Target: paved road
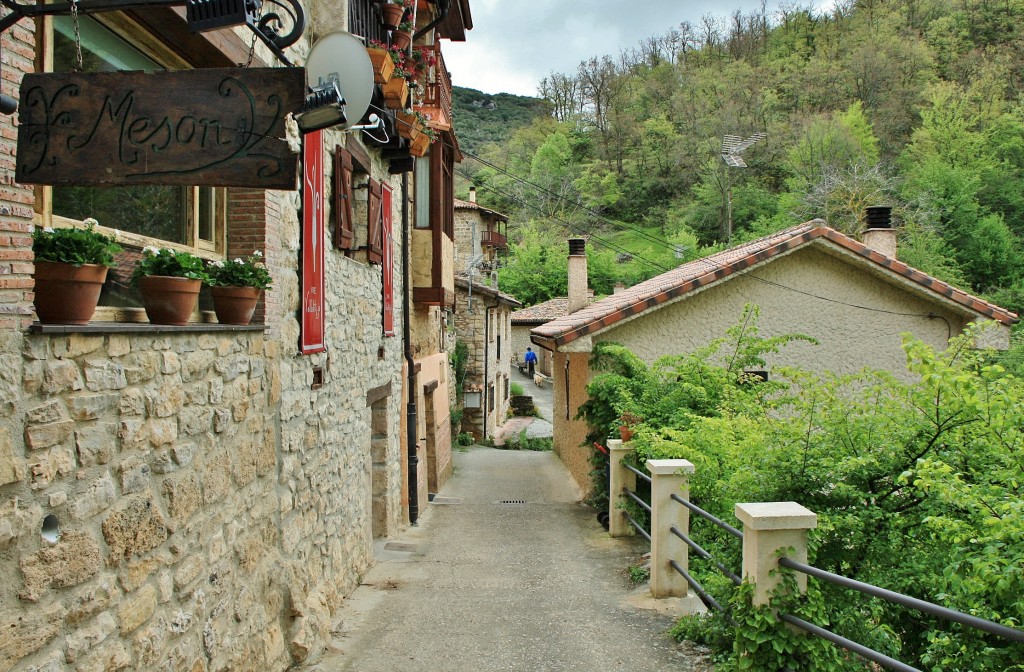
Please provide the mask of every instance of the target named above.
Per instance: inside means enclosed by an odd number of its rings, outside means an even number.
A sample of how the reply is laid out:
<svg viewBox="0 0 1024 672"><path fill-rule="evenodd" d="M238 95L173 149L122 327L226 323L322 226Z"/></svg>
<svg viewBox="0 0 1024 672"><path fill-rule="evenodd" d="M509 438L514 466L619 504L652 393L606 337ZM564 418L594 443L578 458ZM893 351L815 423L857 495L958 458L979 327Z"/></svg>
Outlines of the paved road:
<svg viewBox="0 0 1024 672"><path fill-rule="evenodd" d="M541 386L537 386L533 379L525 374L519 372L518 368L513 367L511 374L511 381L522 385L525 395L533 396L535 405L538 409L542 418L550 424L553 420L552 410L553 402L552 380L546 379Z"/></svg>
<svg viewBox="0 0 1024 672"><path fill-rule="evenodd" d="M710 670L706 663L663 634L681 607L678 601L658 601L664 613L654 610L645 590L629 587L624 571L646 548L639 542L612 540L597 523L591 510L577 502L568 473L552 453L474 448L456 454L456 474L422 516L420 525L382 547L376 566L340 611L332 651L318 662L302 669L319 672L425 672L570 671L673 672Z"/></svg>

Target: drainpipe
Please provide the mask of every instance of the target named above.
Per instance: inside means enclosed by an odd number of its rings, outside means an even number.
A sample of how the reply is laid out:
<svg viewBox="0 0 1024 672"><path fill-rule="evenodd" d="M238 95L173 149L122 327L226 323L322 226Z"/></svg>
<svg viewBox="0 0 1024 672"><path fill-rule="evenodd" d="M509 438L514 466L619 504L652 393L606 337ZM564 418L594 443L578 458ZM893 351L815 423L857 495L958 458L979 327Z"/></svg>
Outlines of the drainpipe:
<svg viewBox="0 0 1024 672"><path fill-rule="evenodd" d="M482 394L483 420L483 438L487 439L488 417L489 412L488 403L489 365L489 339L490 311L499 307L500 301L490 306L485 306L485 332L484 355L484 389ZM497 390L494 394L497 395Z"/></svg>
<svg viewBox="0 0 1024 672"><path fill-rule="evenodd" d="M403 293L403 326L404 354L408 372L407 427L408 481L409 509L410 524L416 525L419 513L418 494L418 458L417 454L418 440L417 434L418 414L415 364L412 351L410 327L410 309L411 295L409 291L410 281L410 263L409 248L411 244L409 203L408 196L408 173L402 173L402 221L403 235L402 258Z"/></svg>
<svg viewBox="0 0 1024 672"><path fill-rule="evenodd" d="M435 27L447 18L450 8L451 0L436 0L435 4L437 5L439 13L437 18L415 33L412 41L414 42L429 32Z"/></svg>

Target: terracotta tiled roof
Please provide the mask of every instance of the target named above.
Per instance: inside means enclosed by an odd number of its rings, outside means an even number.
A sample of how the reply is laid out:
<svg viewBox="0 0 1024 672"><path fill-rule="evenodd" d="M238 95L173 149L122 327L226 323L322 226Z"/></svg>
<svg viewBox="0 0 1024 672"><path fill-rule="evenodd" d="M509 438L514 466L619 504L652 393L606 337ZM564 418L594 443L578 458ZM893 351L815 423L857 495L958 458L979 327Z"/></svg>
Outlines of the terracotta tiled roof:
<svg viewBox="0 0 1024 672"><path fill-rule="evenodd" d="M523 304L513 296L490 287L479 281L475 281L472 286L472 290L474 294L479 294L497 298L503 302L515 307ZM468 291L469 285L469 279L467 275L462 273L455 274L455 284L457 288L463 289Z"/></svg>
<svg viewBox="0 0 1024 672"><path fill-rule="evenodd" d="M1018 318L1016 314L962 291L890 257L885 256L857 241L824 225L823 220L814 220L683 265L592 304L569 315L565 315L531 330L535 338L550 345L561 345L608 327L624 319L644 312L666 302L727 278L775 257L812 243L831 245L858 256L884 273L890 273L914 282L939 299L947 299L973 312L1008 325L1015 323ZM525 311L518 311L513 314L513 324L518 314Z"/></svg>
<svg viewBox="0 0 1024 672"><path fill-rule="evenodd" d="M566 316L568 312L568 297L557 297L539 304L513 312L511 316L512 325L537 325L546 323L557 318Z"/></svg>
<svg viewBox="0 0 1024 672"><path fill-rule="evenodd" d="M462 199L453 199L454 210L477 210L485 214L501 220L502 221L508 221L508 216L501 213L482 206L475 202L460 200Z"/></svg>

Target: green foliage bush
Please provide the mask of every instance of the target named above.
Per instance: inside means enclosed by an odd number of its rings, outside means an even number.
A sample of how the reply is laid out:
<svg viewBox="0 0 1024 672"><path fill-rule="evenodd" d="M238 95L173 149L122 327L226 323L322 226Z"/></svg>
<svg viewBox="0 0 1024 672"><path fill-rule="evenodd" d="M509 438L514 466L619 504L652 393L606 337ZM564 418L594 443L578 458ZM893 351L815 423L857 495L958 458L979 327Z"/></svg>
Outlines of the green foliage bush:
<svg viewBox="0 0 1024 672"><path fill-rule="evenodd" d="M203 259L188 252L169 249L161 249L153 247L146 247L143 251L143 257L134 270L132 277L133 282L137 283L142 276L167 276L201 280L206 281L208 277Z"/></svg>
<svg viewBox="0 0 1024 672"><path fill-rule="evenodd" d="M247 258L236 258L232 260L210 262L207 268L208 277L207 282L212 286L253 287L265 290L270 288L272 284L272 279L260 252L256 251Z"/></svg>
<svg viewBox="0 0 1024 672"><path fill-rule="evenodd" d="M86 228L68 227L57 228L43 227L35 227L32 233L33 249L35 260L70 264L76 266L87 264L95 264L109 266L115 265L114 255L123 249L112 238L95 231L96 219L86 219Z"/></svg>

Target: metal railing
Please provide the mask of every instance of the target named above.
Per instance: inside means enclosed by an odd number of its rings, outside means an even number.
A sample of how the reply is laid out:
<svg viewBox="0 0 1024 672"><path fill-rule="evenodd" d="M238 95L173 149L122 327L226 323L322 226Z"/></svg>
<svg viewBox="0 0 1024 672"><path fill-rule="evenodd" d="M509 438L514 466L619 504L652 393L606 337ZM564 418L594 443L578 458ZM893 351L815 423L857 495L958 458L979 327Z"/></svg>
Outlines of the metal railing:
<svg viewBox="0 0 1024 672"><path fill-rule="evenodd" d="M739 585L742 581L739 576L714 557L689 536L688 532L681 531L673 525L668 531L681 540L701 558L710 562L735 585ZM676 561L672 560L669 565L679 573L698 596L706 607L721 612L725 612L725 608L707 592L699 582ZM699 516L733 536L742 540L743 534L737 529L678 495L673 492L671 499L687 508L693 513Z"/></svg>
<svg viewBox="0 0 1024 672"><path fill-rule="evenodd" d="M627 520L637 533L644 537L648 542L652 542L651 535L629 512L624 510L622 514ZM651 506L646 502L634 491L624 487L622 493L650 515L651 511ZM642 480L650 484L652 480L650 476L632 466L624 463L622 466Z"/></svg>
<svg viewBox="0 0 1024 672"><path fill-rule="evenodd" d="M865 583L805 564L783 556L778 562L780 566L844 588L852 590L946 620L959 623L973 629L978 630L1016 642L1024 642L1024 631L1013 628L916 598ZM831 642L887 669L903 672L921 672L920 670L872 649L789 614L780 614L781 620L813 635Z"/></svg>

